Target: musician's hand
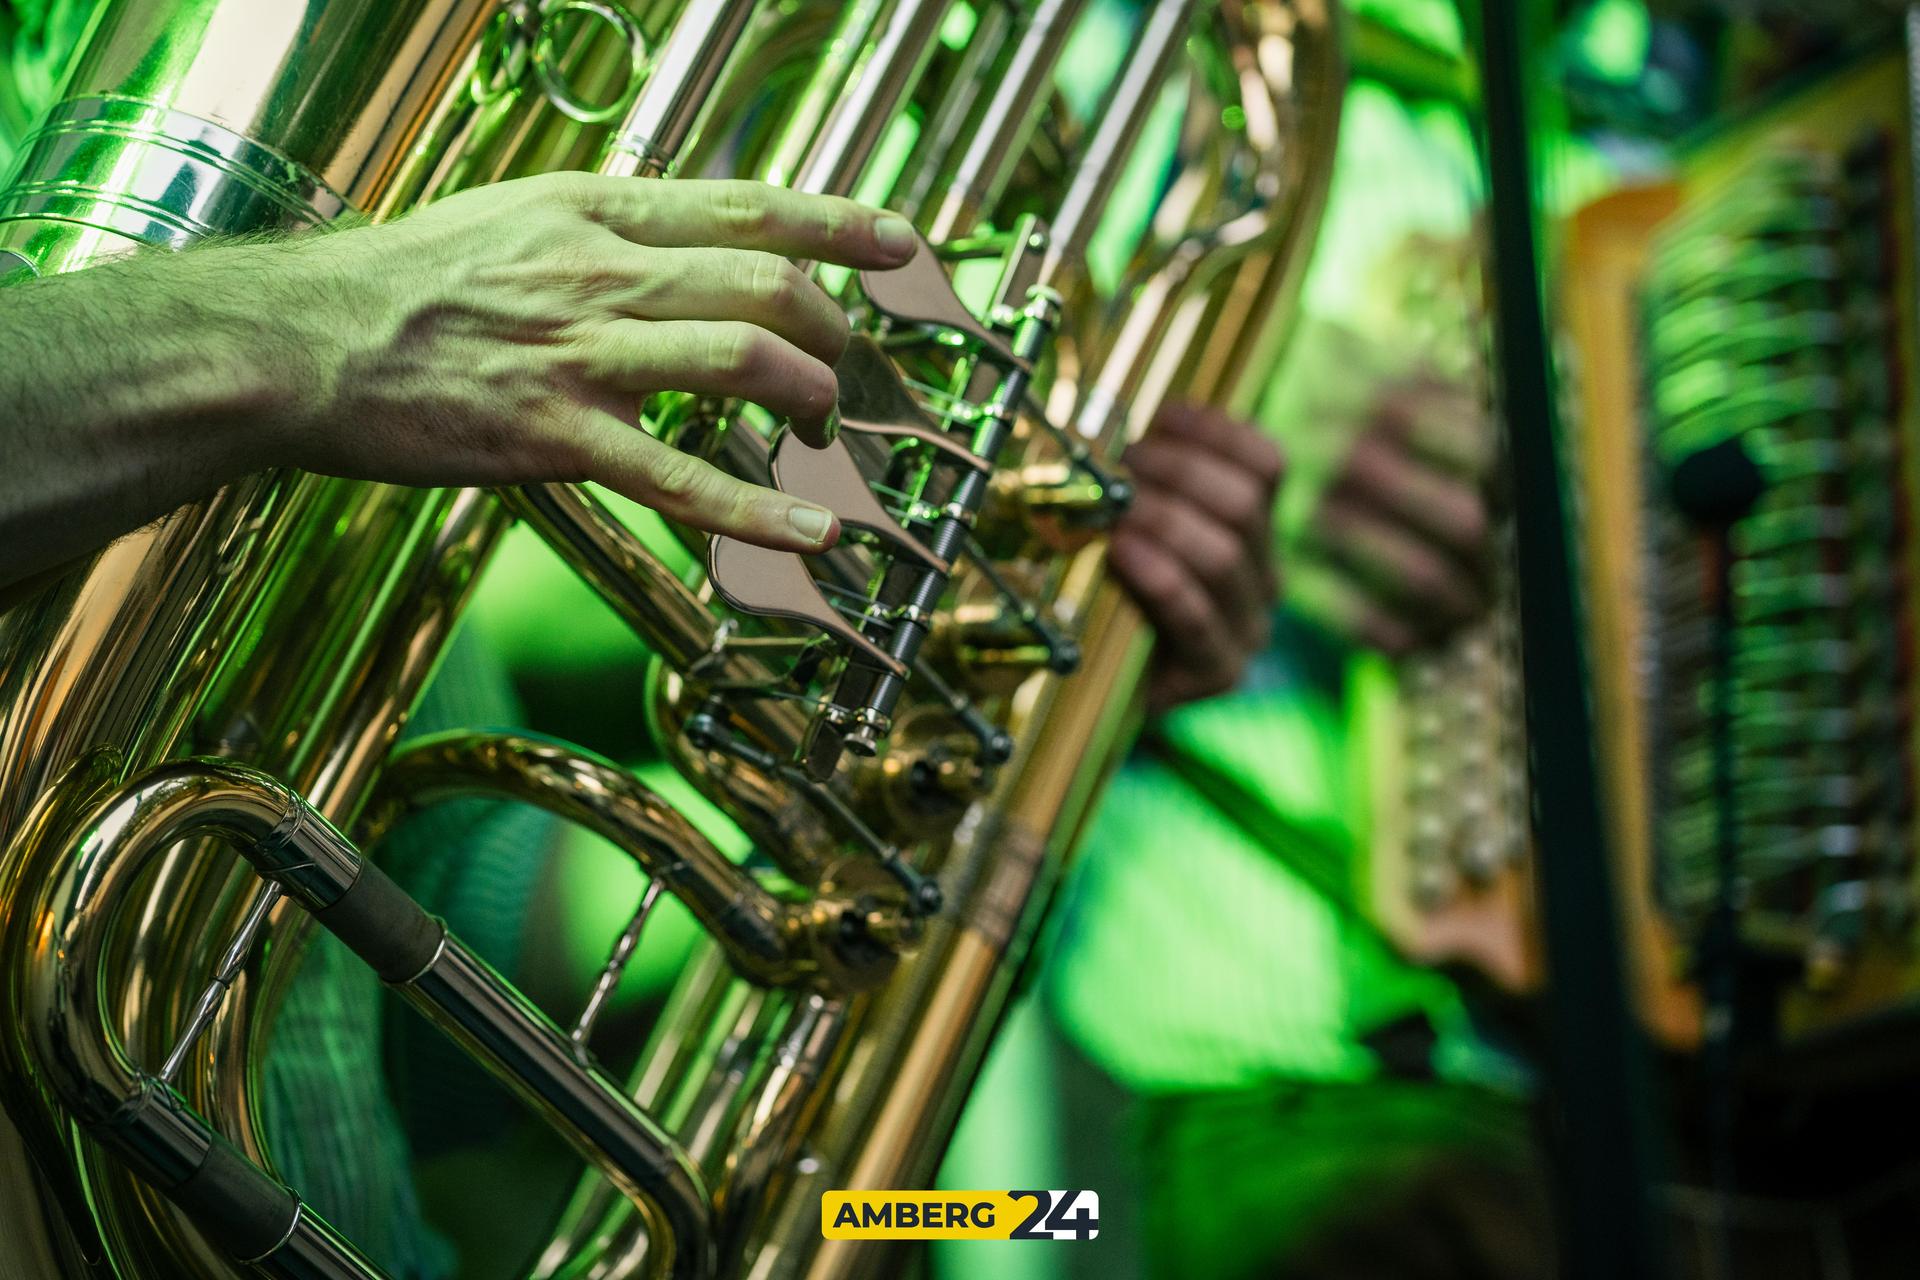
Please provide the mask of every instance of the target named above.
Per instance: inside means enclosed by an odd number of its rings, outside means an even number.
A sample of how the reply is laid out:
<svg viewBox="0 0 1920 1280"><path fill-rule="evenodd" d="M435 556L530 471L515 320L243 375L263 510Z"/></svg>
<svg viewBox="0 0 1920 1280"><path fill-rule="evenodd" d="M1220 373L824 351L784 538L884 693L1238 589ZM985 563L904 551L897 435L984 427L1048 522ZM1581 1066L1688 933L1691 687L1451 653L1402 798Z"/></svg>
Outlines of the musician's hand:
<svg viewBox="0 0 1920 1280"><path fill-rule="evenodd" d="M1481 614L1490 601L1489 513L1481 482L1490 435L1484 408L1466 390L1422 378L1396 386L1375 401L1368 424L1323 496L1300 549L1290 597L1296 605L1358 642L1397 655L1430 643Z"/></svg>
<svg viewBox="0 0 1920 1280"><path fill-rule="evenodd" d="M262 262L315 284L310 369L317 394L277 432L278 460L329 473L410 483L495 485L544 480L594 480L685 524L775 547L812 551L833 541L833 521L825 510L730 477L634 428L637 407L649 393L672 390L746 399L816 431L836 398L835 364L849 336L843 311L788 258L870 267L896 266L913 251L906 222L845 200L744 182L645 182L583 174L555 174L469 190L387 226L347 231L303 246L266 246Z"/></svg>
<svg viewBox="0 0 1920 1280"><path fill-rule="evenodd" d="M1269 637L1276 584L1271 548L1273 506L1284 463L1278 449L1254 428L1206 406L1172 403L1161 409L1148 434L1125 455L1137 487L1136 499L1115 530L1111 550L1113 570L1157 630L1157 646L1149 686L1150 706L1155 712L1230 689Z"/></svg>
<svg viewBox="0 0 1920 1280"><path fill-rule="evenodd" d="M746 398L815 428L836 398L833 366L849 335L843 312L786 258L885 268L910 258L915 241L905 221L849 202L741 182L650 182L561 173L463 192L392 224L132 257L95 268L7 287L0 303L0 527L0 587L62 562L254 470L289 465L335 475L421 485L496 485L555 480L594 480L684 523L775 547L814 551L835 541L838 526L826 510L729 477L635 429L640 398L663 389Z"/></svg>

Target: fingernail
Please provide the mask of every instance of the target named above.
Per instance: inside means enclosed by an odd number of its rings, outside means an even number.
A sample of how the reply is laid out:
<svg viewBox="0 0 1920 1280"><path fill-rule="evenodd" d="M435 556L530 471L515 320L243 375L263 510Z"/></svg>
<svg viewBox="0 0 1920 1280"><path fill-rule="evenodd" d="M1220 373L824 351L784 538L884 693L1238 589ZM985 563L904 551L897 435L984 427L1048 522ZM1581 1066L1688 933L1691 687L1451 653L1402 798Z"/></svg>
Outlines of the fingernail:
<svg viewBox="0 0 1920 1280"><path fill-rule="evenodd" d="M789 509L789 521L796 530L809 541L816 544L824 543L833 523L833 515L824 509L808 506L795 506Z"/></svg>
<svg viewBox="0 0 1920 1280"><path fill-rule="evenodd" d="M912 256L917 246L917 236L911 224L903 218L893 215L885 215L876 220L874 227L875 240L885 252L903 261Z"/></svg>

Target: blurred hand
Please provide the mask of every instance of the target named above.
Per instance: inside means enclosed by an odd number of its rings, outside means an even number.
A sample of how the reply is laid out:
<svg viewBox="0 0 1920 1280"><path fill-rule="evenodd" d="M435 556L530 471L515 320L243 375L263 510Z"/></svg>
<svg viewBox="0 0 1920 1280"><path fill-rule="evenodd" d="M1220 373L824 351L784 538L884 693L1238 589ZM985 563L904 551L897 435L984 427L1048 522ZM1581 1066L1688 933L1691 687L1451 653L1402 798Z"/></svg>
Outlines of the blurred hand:
<svg viewBox="0 0 1920 1280"><path fill-rule="evenodd" d="M1421 379L1396 386L1376 400L1368 422L1308 523L1296 603L1353 640L1397 656L1436 640L1478 616L1490 602L1489 513L1482 486L1490 435L1486 410L1464 389Z"/></svg>
<svg viewBox="0 0 1920 1280"><path fill-rule="evenodd" d="M1271 547L1273 506L1284 463L1278 448L1252 427L1208 406L1175 402L1163 406L1146 435L1124 455L1137 487L1135 500L1114 531L1110 555L1113 570L1157 631L1157 644L1148 688L1150 709L1156 712L1231 689L1269 638L1276 584Z"/></svg>

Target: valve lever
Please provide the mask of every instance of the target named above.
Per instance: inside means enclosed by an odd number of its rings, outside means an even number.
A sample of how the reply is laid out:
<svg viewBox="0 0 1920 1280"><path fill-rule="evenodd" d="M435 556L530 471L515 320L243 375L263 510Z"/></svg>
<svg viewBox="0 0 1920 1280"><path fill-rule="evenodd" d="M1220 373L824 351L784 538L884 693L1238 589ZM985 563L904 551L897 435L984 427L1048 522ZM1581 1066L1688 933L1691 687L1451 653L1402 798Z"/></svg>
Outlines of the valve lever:
<svg viewBox="0 0 1920 1280"><path fill-rule="evenodd" d="M819 627L847 646L855 659L904 680L906 667L845 620L828 601L797 554L760 547L725 536L713 538L709 544L708 573L717 592L729 605L745 613L786 618Z"/></svg>
<svg viewBox="0 0 1920 1280"><path fill-rule="evenodd" d="M917 247L913 256L901 266L884 271L861 271L860 278L865 295L879 311L896 321L954 331L965 335L996 363L1009 368L1027 369L1030 365L1012 350L1003 338L984 326L957 296L947 272L930 243L916 233Z"/></svg>
<svg viewBox="0 0 1920 1280"><path fill-rule="evenodd" d="M1078 668L1081 656L1078 644L1058 632L1040 613L1036 607L1017 593L970 536L962 546L965 552L996 592L1048 653L1048 668L1058 674L1069 674Z"/></svg>
<svg viewBox="0 0 1920 1280"><path fill-rule="evenodd" d="M898 523L873 494L864 475L843 443L837 441L824 448L814 449L788 431L775 443L771 466L775 486L783 492L833 511L843 524L869 534L942 575L951 570L947 561L936 555Z"/></svg>
<svg viewBox="0 0 1920 1280"><path fill-rule="evenodd" d="M877 342L867 335L854 335L834 369L840 385L838 408L842 430L897 439L911 439L934 448L950 460L984 473L991 465L942 429L921 407L906 386L894 364Z"/></svg>

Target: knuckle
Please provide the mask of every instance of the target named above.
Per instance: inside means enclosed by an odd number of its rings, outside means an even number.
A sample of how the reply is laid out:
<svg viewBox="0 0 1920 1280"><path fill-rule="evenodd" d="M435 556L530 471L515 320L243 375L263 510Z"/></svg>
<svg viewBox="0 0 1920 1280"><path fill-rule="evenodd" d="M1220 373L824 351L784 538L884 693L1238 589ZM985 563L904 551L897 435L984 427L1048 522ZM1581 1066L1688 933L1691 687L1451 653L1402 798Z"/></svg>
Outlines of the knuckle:
<svg viewBox="0 0 1920 1280"><path fill-rule="evenodd" d="M1436 602L1449 593L1450 583L1447 572L1437 559L1424 555L1409 557L1402 570L1402 579L1413 592L1425 600Z"/></svg>
<svg viewBox="0 0 1920 1280"><path fill-rule="evenodd" d="M752 183L730 182L717 185L712 197L712 214L731 237L752 239L762 236L769 227L771 212L766 195Z"/></svg>
<svg viewBox="0 0 1920 1280"><path fill-rule="evenodd" d="M600 210L599 185L592 174L570 171L541 175L532 180L542 184L541 195L551 204L583 217L594 217Z"/></svg>
<svg viewBox="0 0 1920 1280"><path fill-rule="evenodd" d="M1285 474L1287 463L1283 450L1275 443L1263 435L1256 433L1250 437L1247 452L1248 461L1254 472L1270 490L1277 486Z"/></svg>
<svg viewBox="0 0 1920 1280"><path fill-rule="evenodd" d="M1196 545L1196 567L1204 581L1214 585L1225 583L1231 579L1240 561L1240 551L1234 540L1230 537L1209 535Z"/></svg>
<svg viewBox="0 0 1920 1280"><path fill-rule="evenodd" d="M570 235L550 240L545 251L549 261L567 285L584 297L603 297L627 284L626 274L618 269L596 237L588 235Z"/></svg>
<svg viewBox="0 0 1920 1280"><path fill-rule="evenodd" d="M739 379L750 375L757 366L760 355L757 331L746 325L730 324L722 327L711 339L708 356L709 362L715 372L728 379Z"/></svg>
<svg viewBox="0 0 1920 1280"><path fill-rule="evenodd" d="M850 202L836 199L824 202L818 214L818 229L826 244L836 246L844 245L855 238L855 233L866 221L865 215L856 213L856 208Z"/></svg>
<svg viewBox="0 0 1920 1280"><path fill-rule="evenodd" d="M1266 513L1265 494L1259 487L1242 483L1221 486L1218 491L1216 510L1219 518L1235 529L1254 529Z"/></svg>
<svg viewBox="0 0 1920 1280"><path fill-rule="evenodd" d="M786 259L768 253L755 253L748 266L748 291L755 300L768 310L777 313L791 310L802 297L801 288L804 282L798 269Z"/></svg>
<svg viewBox="0 0 1920 1280"><path fill-rule="evenodd" d="M527 436L522 443L524 466L520 469L528 478L575 482L583 481L603 472L605 461L598 448L580 438L578 432L569 428L576 425L570 414L555 413L552 429Z"/></svg>
<svg viewBox="0 0 1920 1280"><path fill-rule="evenodd" d="M650 468L648 479L649 491L659 506L670 510L687 508L696 502L702 489L699 463L688 455L674 452L661 456Z"/></svg>

